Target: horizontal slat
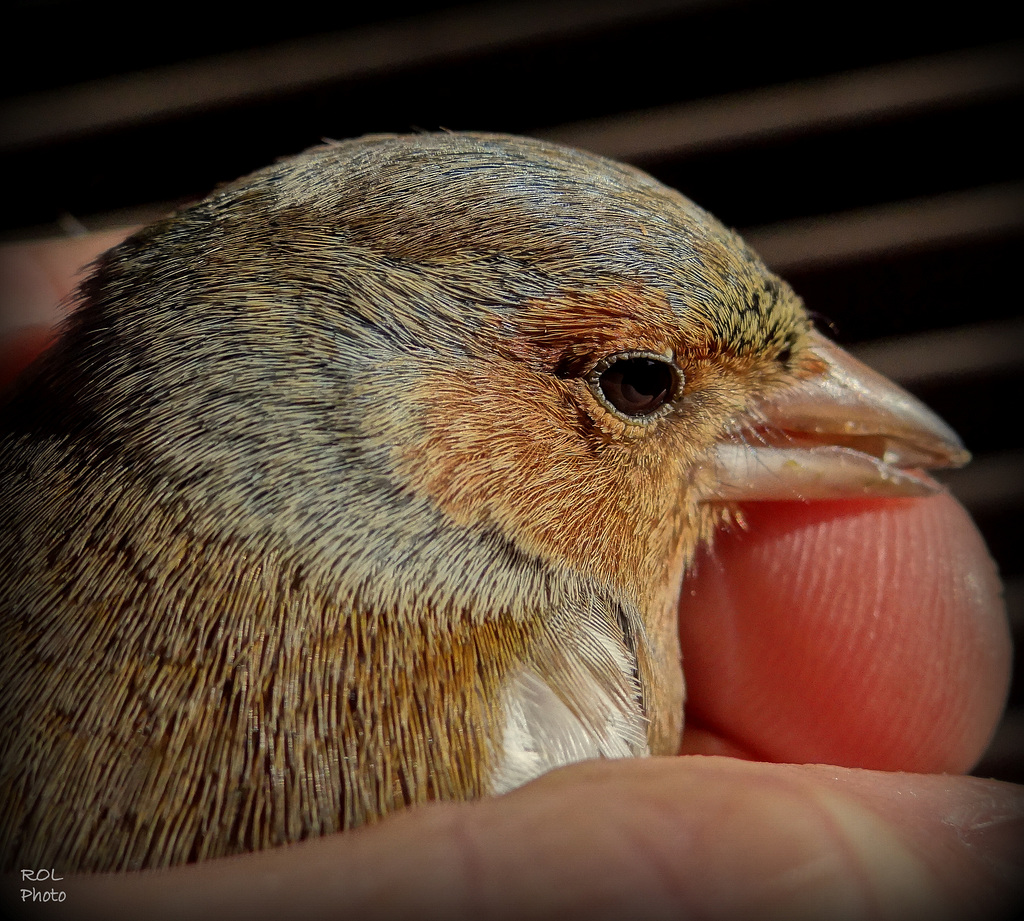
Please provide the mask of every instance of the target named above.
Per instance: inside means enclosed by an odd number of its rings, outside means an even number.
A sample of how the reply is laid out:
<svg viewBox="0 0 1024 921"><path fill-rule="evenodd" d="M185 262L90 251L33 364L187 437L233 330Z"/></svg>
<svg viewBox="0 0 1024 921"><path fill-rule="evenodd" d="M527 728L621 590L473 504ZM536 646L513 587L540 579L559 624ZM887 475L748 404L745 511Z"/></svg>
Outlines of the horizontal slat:
<svg viewBox="0 0 1024 921"><path fill-rule="evenodd" d="M979 100L1024 89L1024 49L1017 45L1005 45L928 57L715 98L564 125L539 132L541 136L608 156L640 163L733 146L758 138L840 126L875 119L889 119L921 110Z"/></svg>
<svg viewBox="0 0 1024 921"><path fill-rule="evenodd" d="M612 0L589 2L494 4L461 7L345 32L323 35L95 81L62 89L25 96L0 104L0 152L90 133L126 124L137 124L185 112L224 106L340 80L532 42L564 38L590 30L613 27L682 8L704 7L724 0L634 0L627 4Z"/></svg>
<svg viewBox="0 0 1024 921"><path fill-rule="evenodd" d="M851 349L857 357L876 370L907 387L914 388L969 376L980 377L1001 372L1024 369L1024 319L1015 319L971 325L870 342Z"/></svg>
<svg viewBox="0 0 1024 921"><path fill-rule="evenodd" d="M1002 511L1014 506L1024 509L1024 450L1008 450L975 458L963 469L945 472L939 477L960 502L974 514Z"/></svg>
<svg viewBox="0 0 1024 921"><path fill-rule="evenodd" d="M826 215L798 219L740 231L747 241L773 269L781 273L868 258L895 251L1001 234L1024 227L1024 183L1014 182Z"/></svg>

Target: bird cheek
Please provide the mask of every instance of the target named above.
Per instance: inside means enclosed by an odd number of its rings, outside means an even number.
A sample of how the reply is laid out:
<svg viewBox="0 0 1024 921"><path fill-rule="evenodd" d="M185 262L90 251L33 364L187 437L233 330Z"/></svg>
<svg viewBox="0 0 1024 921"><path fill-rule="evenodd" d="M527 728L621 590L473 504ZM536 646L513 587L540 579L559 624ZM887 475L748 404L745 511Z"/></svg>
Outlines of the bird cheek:
<svg viewBox="0 0 1024 921"><path fill-rule="evenodd" d="M644 605L661 600L672 577L667 568L679 542L692 543L687 532L686 477L684 458L671 448L669 456L656 439L616 440L594 430L571 389L578 384L527 369L484 362L456 380L448 373L424 374L412 391L414 432L393 454L396 473L412 492L428 498L456 524L467 527L494 528L530 555L617 584Z"/></svg>
<svg viewBox="0 0 1024 921"><path fill-rule="evenodd" d="M411 436L403 438L394 455L396 470L410 489L429 498L458 524L469 525L504 523L510 532L529 533L528 522L543 516L546 504L558 500L566 473L578 459L571 437L573 412L557 392L559 382L525 368L479 361L458 379L443 371L423 375L408 395L413 406ZM533 502L521 503L523 490L535 492Z"/></svg>

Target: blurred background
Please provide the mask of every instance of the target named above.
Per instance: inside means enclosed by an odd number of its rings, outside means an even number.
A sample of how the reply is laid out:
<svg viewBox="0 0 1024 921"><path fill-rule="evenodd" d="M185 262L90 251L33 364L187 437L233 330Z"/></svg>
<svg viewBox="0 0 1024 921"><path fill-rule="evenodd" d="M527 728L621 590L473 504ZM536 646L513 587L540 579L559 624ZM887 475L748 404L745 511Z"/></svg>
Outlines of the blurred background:
<svg viewBox="0 0 1024 921"><path fill-rule="evenodd" d="M741 232L775 270L789 280L833 337L929 403L960 432L976 460L944 480L978 520L1003 573L1017 647L1024 637L1024 427L1020 424L1024 351L1024 159L1020 138L1024 97L1024 42L1010 3L981 0L945 7L899 0L822 3L809 0L616 0L478 3L278 4L262 6L181 0L171 4L6 0L0 109L0 243L142 223L226 181L327 138L439 128L512 132L550 138L635 163L687 195ZM1024 782L1024 676L1018 663L1009 711L977 774Z"/></svg>

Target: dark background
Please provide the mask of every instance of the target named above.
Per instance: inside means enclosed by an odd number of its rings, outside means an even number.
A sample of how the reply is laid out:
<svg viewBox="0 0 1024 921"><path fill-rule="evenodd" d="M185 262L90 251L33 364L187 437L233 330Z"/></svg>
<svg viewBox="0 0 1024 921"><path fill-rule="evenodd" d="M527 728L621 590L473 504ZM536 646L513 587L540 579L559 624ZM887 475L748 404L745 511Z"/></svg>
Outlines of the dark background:
<svg viewBox="0 0 1024 921"><path fill-rule="evenodd" d="M1021 34L1009 3L976 2L950 6L869 1L829 3L776 0L621 0L617 2L480 3L276 4L272 15L246 6L187 0L166 4L9 0L1 21L0 175L3 179L0 240L16 240L142 221L272 160L321 141L373 132L442 128L515 132L549 137L639 164L739 229L824 319L837 339L927 401L962 434L976 461L946 479L980 524L1007 582L1008 603L1018 646L1024 631L1024 555L1018 530L1024 508L1024 428L1021 423L1024 160L1019 139L1024 93ZM1024 681L1018 668L1009 712L978 773L1024 782Z"/></svg>

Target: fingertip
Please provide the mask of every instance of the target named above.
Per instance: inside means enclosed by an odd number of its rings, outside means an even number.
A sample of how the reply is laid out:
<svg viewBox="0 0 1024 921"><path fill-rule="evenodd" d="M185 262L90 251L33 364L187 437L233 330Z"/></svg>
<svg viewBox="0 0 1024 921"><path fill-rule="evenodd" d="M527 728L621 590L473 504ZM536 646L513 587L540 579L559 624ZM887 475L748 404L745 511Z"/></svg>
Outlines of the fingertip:
<svg viewBox="0 0 1024 921"><path fill-rule="evenodd" d="M1010 642L998 575L981 538L966 512L946 493L928 499L857 503L767 503L746 508L747 529L723 535L712 552L703 556L682 594L681 633L691 712L696 721L740 748L766 760L832 763L889 770L968 771L985 748L1004 705L1010 675Z"/></svg>

